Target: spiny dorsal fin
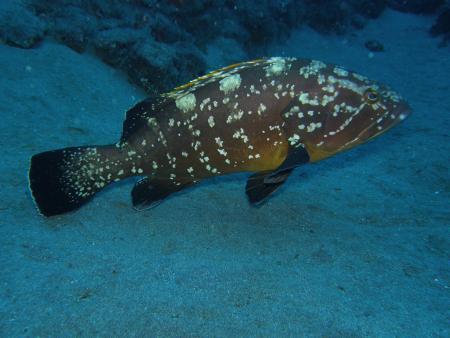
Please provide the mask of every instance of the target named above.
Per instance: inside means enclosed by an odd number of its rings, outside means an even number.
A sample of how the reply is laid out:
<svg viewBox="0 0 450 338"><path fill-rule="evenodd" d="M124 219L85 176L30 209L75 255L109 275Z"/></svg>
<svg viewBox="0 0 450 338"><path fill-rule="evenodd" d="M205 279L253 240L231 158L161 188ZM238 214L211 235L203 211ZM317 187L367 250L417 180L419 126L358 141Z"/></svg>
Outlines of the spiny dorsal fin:
<svg viewBox="0 0 450 338"><path fill-rule="evenodd" d="M237 63L212 71L175 88L172 91L162 94L162 96L172 98L177 97L185 93L192 88L197 86L206 84L218 79L221 79L227 76L234 70L238 68L250 67L268 61L265 59L256 59L254 60Z"/></svg>

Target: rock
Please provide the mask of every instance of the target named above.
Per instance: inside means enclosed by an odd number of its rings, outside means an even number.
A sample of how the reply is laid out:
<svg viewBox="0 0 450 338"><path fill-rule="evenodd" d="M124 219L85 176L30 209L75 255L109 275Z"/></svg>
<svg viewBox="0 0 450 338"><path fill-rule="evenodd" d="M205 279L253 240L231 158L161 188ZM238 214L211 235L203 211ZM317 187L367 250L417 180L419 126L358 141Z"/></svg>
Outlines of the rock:
<svg viewBox="0 0 450 338"><path fill-rule="evenodd" d="M446 8L437 18L436 21L430 30L430 34L433 36L437 36L443 34L449 34L450 32L450 8Z"/></svg>
<svg viewBox="0 0 450 338"><path fill-rule="evenodd" d="M223 38L221 37L211 43L207 47L207 52L206 56L207 66L208 70L212 70L227 66L228 65L236 63L241 62L247 58L247 54L242 47L236 40L227 38Z"/></svg>
<svg viewBox="0 0 450 338"><path fill-rule="evenodd" d="M174 76L173 63L176 52L174 46L154 41L147 40L146 42L135 46L135 50L129 56L126 63L123 63L122 68L128 75L131 81L145 90L146 92L154 95L167 90L177 84L176 76Z"/></svg>
<svg viewBox="0 0 450 338"><path fill-rule="evenodd" d="M35 46L44 38L47 26L45 22L39 18L27 8L19 2L8 0L4 0L0 2L0 39L2 42L12 46L23 48L31 48Z"/></svg>
<svg viewBox="0 0 450 338"><path fill-rule="evenodd" d="M364 44L367 49L372 52L383 52L384 50L384 46L379 41L375 40L369 40L364 43L366 44Z"/></svg>
<svg viewBox="0 0 450 338"><path fill-rule="evenodd" d="M129 28L113 28L109 29L106 29L99 32L93 38L93 43L94 49L104 62L116 67L127 61L132 53L135 45L143 36L142 32Z"/></svg>
<svg viewBox="0 0 450 338"><path fill-rule="evenodd" d="M389 0L388 5L392 8L399 11L420 14L431 14L436 12L440 7L444 5L445 0Z"/></svg>
<svg viewBox="0 0 450 338"><path fill-rule="evenodd" d="M55 19L52 25L52 34L55 39L80 53L85 51L93 34L94 34L99 27L98 20L94 17L82 12L79 7L67 6L62 16Z"/></svg>
<svg viewBox="0 0 450 338"><path fill-rule="evenodd" d="M447 44L447 42L450 41L450 6L440 13L441 14L437 17L436 21L430 30L430 34L435 37L441 35L443 35L443 41L442 46L448 45Z"/></svg>
<svg viewBox="0 0 450 338"><path fill-rule="evenodd" d="M154 16L150 22L151 29L151 33L156 40L156 41L166 43L173 43L187 39L187 34L183 31L180 28L175 22L169 20L169 18L165 16L158 13Z"/></svg>
<svg viewBox="0 0 450 338"><path fill-rule="evenodd" d="M388 5L402 10L429 11L444 0L412 1L390 0L244 0L240 1L224 0L169 0L165 1L151 0L88 0L27 0L28 8L18 4L18 0L0 0L0 6L7 3L15 15L0 10L0 19L3 24L0 30L0 38L6 43L29 48L35 45L46 35L81 53L92 48L104 62L125 72L130 80L151 93L166 90L207 71L206 57L213 54L219 59L233 59L236 55L242 59L265 54L267 45L274 41L286 38L293 28L306 25L324 34L342 34L364 27L368 20L378 17ZM217 47L218 41L226 42L227 49ZM371 44L367 48L381 48ZM207 48L212 44L216 44L213 48Z"/></svg>
<svg viewBox="0 0 450 338"><path fill-rule="evenodd" d="M181 83L189 80L194 76L203 72L206 67L202 54L194 44L187 42L176 42L164 34L164 38L157 34L153 36L154 32L153 27L140 29L126 28L116 28L106 29L96 34L93 41L95 51L105 62L124 71L132 82L136 84L151 94L168 90ZM174 30L173 34L182 34Z"/></svg>
<svg viewBox="0 0 450 338"><path fill-rule="evenodd" d="M204 15L208 1L196 0L188 3L184 1L169 1L165 3L150 0L108 1L99 0L83 1L61 0L56 2L52 0L30 0L32 10L47 22L49 36L79 52L84 52L89 46L106 63L125 72L130 80L151 94L167 90L180 83L189 80L194 76L204 72L206 67L204 56L197 46L198 42L206 35L204 27L196 27L197 33L195 37L188 31L195 28L195 19Z"/></svg>
<svg viewBox="0 0 450 338"><path fill-rule="evenodd" d="M353 9L363 16L369 18L374 19L380 16L386 7L387 5L388 0L352 0L350 2Z"/></svg>

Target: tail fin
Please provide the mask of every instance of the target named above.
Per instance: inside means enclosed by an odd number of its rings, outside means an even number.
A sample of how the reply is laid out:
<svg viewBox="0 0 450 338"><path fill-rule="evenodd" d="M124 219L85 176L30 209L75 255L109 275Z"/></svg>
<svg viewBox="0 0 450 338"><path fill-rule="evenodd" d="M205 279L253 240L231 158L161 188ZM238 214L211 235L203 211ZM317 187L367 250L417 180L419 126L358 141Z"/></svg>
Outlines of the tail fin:
<svg viewBox="0 0 450 338"><path fill-rule="evenodd" d="M45 152L34 155L31 159L29 174L29 181L31 193L40 212L45 216L57 215L77 209L90 200L100 190L113 181L121 179L124 172L121 168L120 153L115 146L101 146L97 147L75 147Z"/></svg>

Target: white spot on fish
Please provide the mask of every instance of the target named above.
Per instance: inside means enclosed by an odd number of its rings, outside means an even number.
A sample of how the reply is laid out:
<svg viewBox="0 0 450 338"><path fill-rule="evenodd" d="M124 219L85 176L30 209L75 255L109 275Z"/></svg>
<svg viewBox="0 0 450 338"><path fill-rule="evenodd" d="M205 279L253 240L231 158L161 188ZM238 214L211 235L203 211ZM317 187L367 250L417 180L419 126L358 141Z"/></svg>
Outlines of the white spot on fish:
<svg viewBox="0 0 450 338"><path fill-rule="evenodd" d="M316 123L312 122L307 126L307 132L312 132L316 129L321 127L322 126L321 122Z"/></svg>
<svg viewBox="0 0 450 338"><path fill-rule="evenodd" d="M180 97L176 99L176 106L185 113L190 111L194 109L196 105L196 98L194 94L190 93L188 94Z"/></svg>
<svg viewBox="0 0 450 338"><path fill-rule="evenodd" d="M215 140L216 143L221 147L223 147L223 142L220 137L216 137Z"/></svg>
<svg viewBox="0 0 450 338"><path fill-rule="evenodd" d="M227 117L226 123L229 124L234 121L238 121L243 117L244 113L244 111L242 110L238 110L240 111L234 112Z"/></svg>
<svg viewBox="0 0 450 338"><path fill-rule="evenodd" d="M291 116L292 116L300 111L300 108L297 106L293 106L288 112L284 113L284 116L287 118Z"/></svg>
<svg viewBox="0 0 450 338"><path fill-rule="evenodd" d="M259 116L260 115L262 115L260 114L266 110L266 106L262 103L260 103L260 104L257 111Z"/></svg>
<svg viewBox="0 0 450 338"><path fill-rule="evenodd" d="M293 136L288 139L288 140L290 143L290 145L296 145L300 140L300 139L299 135L295 134Z"/></svg>
<svg viewBox="0 0 450 338"><path fill-rule="evenodd" d="M286 68L286 61L284 58L280 57L273 57L269 59L268 58L269 65L265 67L266 73L266 77L280 75Z"/></svg>
<svg viewBox="0 0 450 338"><path fill-rule="evenodd" d="M302 76L307 79L311 76L317 75L320 71L321 69L326 68L326 64L320 61L314 60L312 61L311 61L309 65L305 66L300 68L299 73L300 75L304 75Z"/></svg>
<svg viewBox="0 0 450 338"><path fill-rule="evenodd" d="M219 82L220 86L220 90L227 94L239 88L241 83L241 78L239 74L234 74L228 76L224 78Z"/></svg>
<svg viewBox="0 0 450 338"><path fill-rule="evenodd" d="M209 116L208 121L209 126L212 128L214 127L215 123L214 118L213 116Z"/></svg>
<svg viewBox="0 0 450 338"><path fill-rule="evenodd" d="M204 99L200 105L200 110L203 110L204 106L210 102L210 98L205 98L207 99Z"/></svg>
<svg viewBox="0 0 450 338"><path fill-rule="evenodd" d="M335 67L334 69L334 73L339 76L343 77L347 77L349 75L348 71L347 71L344 69L339 67Z"/></svg>
<svg viewBox="0 0 450 338"><path fill-rule="evenodd" d="M235 133L231 136L236 139L237 139L241 138L245 144L246 143L248 142L248 136L244 134L244 130L243 128L239 128L241 129L235 131Z"/></svg>
<svg viewBox="0 0 450 338"><path fill-rule="evenodd" d="M319 105L317 98L310 99L309 97L309 93L301 93L299 97L299 101L303 104L306 104L315 106Z"/></svg>

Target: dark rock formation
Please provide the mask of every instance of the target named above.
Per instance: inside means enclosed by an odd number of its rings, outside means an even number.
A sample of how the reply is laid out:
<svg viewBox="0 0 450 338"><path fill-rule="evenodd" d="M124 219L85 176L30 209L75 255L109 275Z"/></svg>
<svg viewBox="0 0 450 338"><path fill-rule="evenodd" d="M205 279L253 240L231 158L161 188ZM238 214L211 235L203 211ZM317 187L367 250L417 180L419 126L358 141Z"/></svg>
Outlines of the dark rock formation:
<svg viewBox="0 0 450 338"><path fill-rule="evenodd" d="M367 49L372 52L382 52L385 50L383 44L380 42L376 40L367 40L364 45Z"/></svg>
<svg viewBox="0 0 450 338"><path fill-rule="evenodd" d="M322 33L342 34L363 27L368 20L377 18L387 6L400 10L418 13L431 13L441 6L444 0L256 0L169 0L165 1L153 0L27 0L28 6L19 5L17 0L0 0L0 38L4 43L25 48L33 47L46 36L56 40L79 52L91 50L107 63L126 72L130 80L151 93L167 90L207 70L206 56L209 52L209 46L214 45L214 55L227 55L226 60L241 58L244 50L248 57L264 54L264 47L273 41L287 38L292 28L307 25ZM446 24L437 22L432 34L438 34ZM218 45L217 41L235 41Z"/></svg>
<svg viewBox="0 0 450 338"><path fill-rule="evenodd" d="M449 40L450 42L450 5L449 7L442 11L438 17L435 23L430 30L430 35L435 36L443 35L444 39L444 44L446 44Z"/></svg>
<svg viewBox="0 0 450 338"><path fill-rule="evenodd" d="M22 48L31 48L35 46L43 39L47 26L45 21L37 17L24 6L18 2L13 0L4 0L0 2L0 41L10 45Z"/></svg>
<svg viewBox="0 0 450 338"><path fill-rule="evenodd" d="M369 18L374 19L380 16L386 7L388 0L352 0L350 2L355 11L365 17Z"/></svg>
<svg viewBox="0 0 450 338"><path fill-rule="evenodd" d="M403 12L407 12L419 14L431 14L436 12L440 8L445 4L445 0L389 0L388 2L390 7L396 10L402 11Z"/></svg>

